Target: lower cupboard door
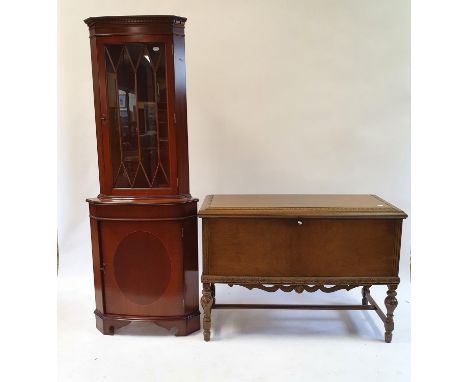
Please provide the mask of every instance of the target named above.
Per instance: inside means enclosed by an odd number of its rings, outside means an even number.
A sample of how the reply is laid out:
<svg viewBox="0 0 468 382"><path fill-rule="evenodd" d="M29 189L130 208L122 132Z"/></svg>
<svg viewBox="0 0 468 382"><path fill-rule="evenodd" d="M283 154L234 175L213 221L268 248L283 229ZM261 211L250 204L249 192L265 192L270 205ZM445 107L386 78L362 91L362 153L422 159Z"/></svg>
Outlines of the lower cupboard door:
<svg viewBox="0 0 468 382"><path fill-rule="evenodd" d="M101 225L101 241L104 275L104 305L105 313L133 316L166 316L183 314L183 275L181 225L178 221L145 222L104 221Z"/></svg>

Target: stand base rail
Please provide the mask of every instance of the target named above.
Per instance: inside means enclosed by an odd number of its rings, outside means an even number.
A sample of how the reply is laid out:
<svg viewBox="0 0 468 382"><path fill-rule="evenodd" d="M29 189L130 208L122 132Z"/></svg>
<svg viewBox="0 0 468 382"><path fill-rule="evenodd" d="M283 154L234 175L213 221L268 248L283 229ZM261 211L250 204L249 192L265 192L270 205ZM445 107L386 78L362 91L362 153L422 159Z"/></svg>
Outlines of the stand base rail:
<svg viewBox="0 0 468 382"><path fill-rule="evenodd" d="M211 309L274 309L297 310L377 310L377 307L373 305L310 305L288 304L214 304Z"/></svg>
<svg viewBox="0 0 468 382"><path fill-rule="evenodd" d="M215 298L215 283L203 283L203 294L201 300L201 304L203 308L203 331L205 341L209 341L211 333L211 309L275 309L298 310L374 310L385 325L385 342L390 343L392 339L392 334L394 327L393 313L398 303L396 297L396 291L398 284L389 284L385 304L387 311L386 315L375 301L370 292L371 285L362 285L362 305L348 305L344 304L326 305L274 304L217 304ZM257 288L272 292L279 289L290 292L294 290L298 293L305 291L315 291L319 290L328 293L341 289L350 290L358 285L338 285L331 287L327 287L324 285L318 285L311 287L304 285L293 286L289 285L279 285L267 286L259 284L236 284L249 288L247 289ZM230 286L234 285L229 283Z"/></svg>

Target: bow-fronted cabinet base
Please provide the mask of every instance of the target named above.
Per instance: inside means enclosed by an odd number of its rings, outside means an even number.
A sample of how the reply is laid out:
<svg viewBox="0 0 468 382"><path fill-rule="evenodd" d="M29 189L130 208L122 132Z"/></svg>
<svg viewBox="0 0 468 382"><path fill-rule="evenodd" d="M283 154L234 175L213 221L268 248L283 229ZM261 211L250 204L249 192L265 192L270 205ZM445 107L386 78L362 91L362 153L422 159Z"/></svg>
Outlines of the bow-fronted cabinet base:
<svg viewBox="0 0 468 382"><path fill-rule="evenodd" d="M197 200L190 198L164 198L163 197L136 201L111 198L88 199L90 211L96 308L96 326L104 334L109 334L133 321L148 321L169 329L176 328L176 335L185 335L200 329L198 298L197 222L196 218Z"/></svg>

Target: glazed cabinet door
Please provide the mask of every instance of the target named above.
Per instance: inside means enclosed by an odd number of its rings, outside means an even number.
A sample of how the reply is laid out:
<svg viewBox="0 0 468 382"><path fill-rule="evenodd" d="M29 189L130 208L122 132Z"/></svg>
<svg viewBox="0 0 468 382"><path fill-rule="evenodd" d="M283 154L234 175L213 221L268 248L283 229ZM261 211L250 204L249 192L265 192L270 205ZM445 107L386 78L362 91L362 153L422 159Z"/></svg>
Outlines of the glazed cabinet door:
<svg viewBox="0 0 468 382"><path fill-rule="evenodd" d="M137 38L131 36L124 38L99 38L97 46L99 69L100 114L99 119L102 135L102 164L99 170L104 172L102 193L109 195L134 195L177 194L177 169L175 152L173 63L172 42L166 37L148 39L143 37Z"/></svg>
<svg viewBox="0 0 468 382"><path fill-rule="evenodd" d="M182 227L179 221L151 221L146 222L104 221L101 225L102 266L104 281L104 305L105 313L110 314L144 316L177 315L183 314L183 254L181 233Z"/></svg>

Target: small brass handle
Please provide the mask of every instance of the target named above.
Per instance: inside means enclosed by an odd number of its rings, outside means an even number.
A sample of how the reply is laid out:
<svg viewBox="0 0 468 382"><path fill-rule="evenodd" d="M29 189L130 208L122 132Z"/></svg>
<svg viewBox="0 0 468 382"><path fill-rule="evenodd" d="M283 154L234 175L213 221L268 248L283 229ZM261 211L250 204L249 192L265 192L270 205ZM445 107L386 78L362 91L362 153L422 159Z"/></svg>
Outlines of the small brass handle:
<svg viewBox="0 0 468 382"><path fill-rule="evenodd" d="M298 220L297 223L298 225L302 225L304 223L300 220Z"/></svg>
<svg viewBox="0 0 468 382"><path fill-rule="evenodd" d="M101 121L105 121L106 120L106 116L105 115L101 115L100 118Z"/></svg>

